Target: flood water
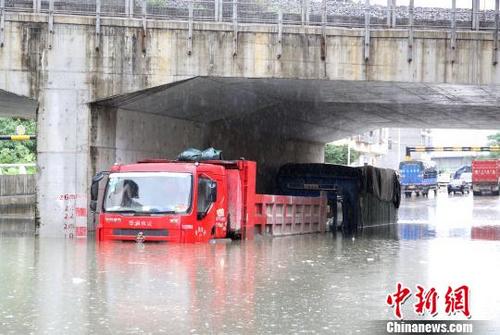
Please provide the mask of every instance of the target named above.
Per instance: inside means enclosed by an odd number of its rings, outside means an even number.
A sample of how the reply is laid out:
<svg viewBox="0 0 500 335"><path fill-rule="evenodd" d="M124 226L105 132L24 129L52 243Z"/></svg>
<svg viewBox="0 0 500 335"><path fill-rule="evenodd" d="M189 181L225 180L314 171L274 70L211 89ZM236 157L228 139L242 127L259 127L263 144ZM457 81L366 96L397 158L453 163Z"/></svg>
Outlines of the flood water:
<svg viewBox="0 0 500 335"><path fill-rule="evenodd" d="M386 303L386 296L395 291L397 281L414 290L417 284L437 290L442 300L448 286L457 287L464 284L470 287L470 310L473 320L490 320L492 333L500 333L500 201L497 197L449 196L441 192L438 197L403 199L399 224L367 229L353 238L339 234L309 235L222 244L196 245L109 242L99 244L92 240L77 240L14 238L0 237L0 334L115 334L119 333L214 334L275 334L306 333L373 334L375 325L370 321L393 319L393 310ZM406 319L417 318L412 306L414 302L409 300L402 308ZM448 318L440 299L438 319Z"/></svg>

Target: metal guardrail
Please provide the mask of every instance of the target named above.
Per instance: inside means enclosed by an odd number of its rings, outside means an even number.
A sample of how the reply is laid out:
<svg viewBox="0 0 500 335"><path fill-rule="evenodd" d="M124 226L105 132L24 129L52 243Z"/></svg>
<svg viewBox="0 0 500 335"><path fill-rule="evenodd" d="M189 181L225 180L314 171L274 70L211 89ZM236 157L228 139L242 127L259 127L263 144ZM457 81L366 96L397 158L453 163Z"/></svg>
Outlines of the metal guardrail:
<svg viewBox="0 0 500 335"><path fill-rule="evenodd" d="M411 159L411 153L414 152L500 152L500 146L442 146L438 147L434 146L406 146L406 159L409 160Z"/></svg>
<svg viewBox="0 0 500 335"><path fill-rule="evenodd" d="M56 14L85 15L101 17L132 17L144 19L195 21L207 21L241 23L283 24L288 25L313 25L325 26L383 28L453 29L486 30L498 28L498 0L495 0L496 9L480 9L480 0L470 0L470 6L463 8L456 8L456 0L439 1L441 8L422 7L419 0L387 0L387 5L370 4L370 0L0 0L0 11L15 11Z"/></svg>

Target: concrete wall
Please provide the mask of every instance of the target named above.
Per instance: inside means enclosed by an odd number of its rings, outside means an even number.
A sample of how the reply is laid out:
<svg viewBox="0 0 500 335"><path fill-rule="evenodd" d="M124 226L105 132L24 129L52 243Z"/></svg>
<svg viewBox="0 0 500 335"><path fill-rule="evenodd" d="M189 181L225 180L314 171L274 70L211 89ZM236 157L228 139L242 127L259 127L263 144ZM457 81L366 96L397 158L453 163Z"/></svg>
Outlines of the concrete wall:
<svg viewBox="0 0 500 335"><path fill-rule="evenodd" d="M465 84L498 84L500 77L499 68L492 65L492 33L459 32L455 61L451 62L448 33L444 32L425 31L415 32L414 54L412 63L407 62L408 36L406 31L378 31L372 33L370 58L367 64L363 58L363 30L332 28L327 29L325 61L321 57L321 28L284 27L283 51L279 60L276 27L272 25L241 25L239 29L237 55L233 57L233 36L231 23L194 23L193 48L191 56L187 56L187 24L182 22L148 21L148 29L144 39L139 19L102 18L102 35L95 35L95 19L88 17L54 15L54 33L49 34L46 14L6 13L4 47L0 49L0 89L34 98L39 102L38 121L38 207L41 220L40 231L43 236L85 236L87 223L87 195L92 172L91 131L91 113L88 103L97 99L167 83L198 75L248 77L268 77L343 80L364 80L442 82ZM126 120L110 114L120 126L116 129L115 146L99 149L104 154L98 164L110 163L114 158L133 159L147 155L143 150L133 146L134 142L123 144L120 128L127 129ZM306 160L302 154L312 149L311 159L318 159L321 150L319 145L306 145L305 149L292 143L279 147L290 156ZM146 151L159 154L177 152L180 145L167 150L161 141L152 144ZM242 150L235 150L234 155L243 155ZM279 156L272 154L268 159L273 160Z"/></svg>
<svg viewBox="0 0 500 335"><path fill-rule="evenodd" d="M257 169L257 191L260 193L271 193L276 191L275 178L279 168L284 164L292 162L299 163L315 162L319 163L324 162L324 143L309 142L286 139L278 135L271 133L263 133L257 128L250 128L244 124L228 124L224 122L217 122L210 125L210 131L207 139L208 145L223 150L223 155L225 159L237 159L241 157L258 162Z"/></svg>
<svg viewBox="0 0 500 335"><path fill-rule="evenodd" d="M93 173L108 169L113 163L126 164L149 158L156 158L175 159L180 152L189 147L205 148L206 127L202 124L173 118L166 116L135 112L119 109L98 109L93 111L93 122L91 147L93 167Z"/></svg>

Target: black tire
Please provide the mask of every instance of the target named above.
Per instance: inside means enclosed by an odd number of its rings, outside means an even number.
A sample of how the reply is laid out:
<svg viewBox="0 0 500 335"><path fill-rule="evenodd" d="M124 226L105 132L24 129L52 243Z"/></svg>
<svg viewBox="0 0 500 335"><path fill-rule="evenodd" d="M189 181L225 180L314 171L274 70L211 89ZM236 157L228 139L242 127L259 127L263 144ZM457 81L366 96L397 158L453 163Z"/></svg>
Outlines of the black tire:
<svg viewBox="0 0 500 335"><path fill-rule="evenodd" d="M416 192L416 196L419 197L420 196L420 192Z"/></svg>
<svg viewBox="0 0 500 335"><path fill-rule="evenodd" d="M437 196L437 189L434 189L434 196Z"/></svg>

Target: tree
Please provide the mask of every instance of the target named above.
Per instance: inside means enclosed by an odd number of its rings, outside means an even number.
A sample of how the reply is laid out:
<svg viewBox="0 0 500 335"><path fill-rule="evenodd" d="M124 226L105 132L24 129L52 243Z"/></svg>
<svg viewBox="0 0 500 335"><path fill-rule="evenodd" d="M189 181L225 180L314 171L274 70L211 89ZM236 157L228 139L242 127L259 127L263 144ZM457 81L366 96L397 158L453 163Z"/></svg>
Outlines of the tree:
<svg viewBox="0 0 500 335"><path fill-rule="evenodd" d="M325 163L338 164L347 165L348 161L347 157L348 157L348 145L339 145L327 144L325 147ZM360 153L354 150L351 150L350 157L350 161L352 162L358 159L360 155Z"/></svg>
<svg viewBox="0 0 500 335"><path fill-rule="evenodd" d="M500 132L496 132L498 133L488 136L489 144L491 146L500 146ZM500 158L500 152L491 152L489 156L491 158Z"/></svg>
<svg viewBox="0 0 500 335"><path fill-rule="evenodd" d="M20 142L10 141L0 141L0 164L29 163L34 163L36 160L36 142L32 141L24 141ZM0 117L0 135L12 135L16 133L16 127L19 125L23 125L26 129L27 134L36 134L36 124L34 120L27 120L16 118L6 118ZM28 169L28 171L33 172L33 169ZM12 171L3 171L8 173Z"/></svg>

